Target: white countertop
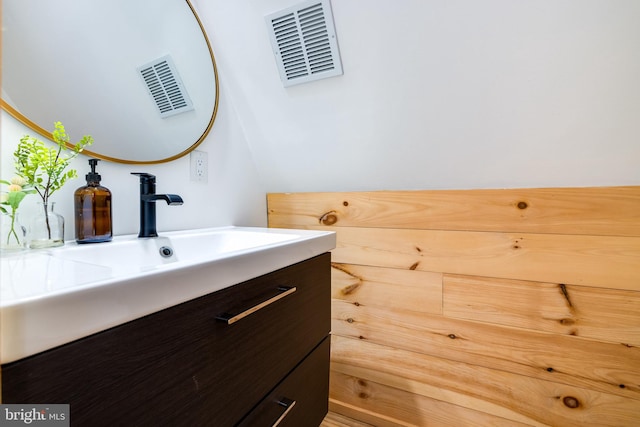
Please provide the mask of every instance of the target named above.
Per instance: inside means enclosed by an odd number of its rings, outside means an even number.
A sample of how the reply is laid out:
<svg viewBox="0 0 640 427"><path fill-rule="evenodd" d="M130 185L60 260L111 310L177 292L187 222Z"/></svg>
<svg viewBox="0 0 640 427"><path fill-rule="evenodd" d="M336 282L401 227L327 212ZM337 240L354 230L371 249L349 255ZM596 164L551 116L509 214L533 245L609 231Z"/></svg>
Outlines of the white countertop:
<svg viewBox="0 0 640 427"><path fill-rule="evenodd" d="M160 233L161 238L139 239L135 235L115 237L112 242L92 244L67 243L64 247L25 251L18 254L3 255L0 259L0 362L4 364L32 355L253 278L321 254L335 248L336 241L334 232L259 228L223 227L206 229ZM169 258L161 258L157 252L160 246L169 246L175 251Z"/></svg>

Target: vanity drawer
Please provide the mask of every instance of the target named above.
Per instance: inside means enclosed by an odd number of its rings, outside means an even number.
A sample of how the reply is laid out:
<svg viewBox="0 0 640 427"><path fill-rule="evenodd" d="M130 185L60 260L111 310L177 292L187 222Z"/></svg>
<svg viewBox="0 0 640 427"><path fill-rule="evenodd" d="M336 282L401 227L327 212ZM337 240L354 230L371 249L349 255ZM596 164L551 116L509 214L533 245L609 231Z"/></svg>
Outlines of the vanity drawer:
<svg viewBox="0 0 640 427"><path fill-rule="evenodd" d="M73 425L116 425L123 422L130 425L199 425L232 426L254 407L297 365L330 333L330 254L324 254L311 259L150 315L83 339L2 367L2 403L70 403Z"/></svg>
<svg viewBox="0 0 640 427"><path fill-rule="evenodd" d="M330 337L326 337L318 347L288 376L240 423L237 427L270 427L276 425L280 427L318 427L322 422L328 411L329 375Z"/></svg>

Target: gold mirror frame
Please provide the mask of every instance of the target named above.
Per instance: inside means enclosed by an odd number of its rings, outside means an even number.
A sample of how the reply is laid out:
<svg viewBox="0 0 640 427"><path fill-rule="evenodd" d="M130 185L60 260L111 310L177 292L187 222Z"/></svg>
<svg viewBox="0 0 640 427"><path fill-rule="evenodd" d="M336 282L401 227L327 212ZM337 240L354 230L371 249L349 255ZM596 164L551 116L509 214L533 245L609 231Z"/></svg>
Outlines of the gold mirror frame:
<svg viewBox="0 0 640 427"><path fill-rule="evenodd" d="M209 133L213 125L217 115L219 100L219 84L217 67L209 39L202 23L193 6L189 0L183 0L187 4L199 27L207 47L213 70L215 89L215 99L212 113L208 123L205 129L198 139L191 145L184 150L174 155L165 158L147 161L143 160L132 160L108 156L100 153L85 149L81 154L117 163L132 164L156 164L163 163L175 160L188 154L201 144ZM21 123L35 132L48 139L53 142L52 133L43 128L25 116L3 99L0 97L0 108ZM73 148L72 144L67 144L69 148Z"/></svg>

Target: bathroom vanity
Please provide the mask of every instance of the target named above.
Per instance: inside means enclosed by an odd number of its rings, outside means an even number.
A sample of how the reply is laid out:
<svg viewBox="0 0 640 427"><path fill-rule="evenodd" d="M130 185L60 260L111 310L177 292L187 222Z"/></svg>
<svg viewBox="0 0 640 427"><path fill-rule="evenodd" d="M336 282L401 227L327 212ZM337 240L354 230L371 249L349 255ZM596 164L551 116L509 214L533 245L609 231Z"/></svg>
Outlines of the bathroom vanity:
<svg viewBox="0 0 640 427"><path fill-rule="evenodd" d="M213 291L83 337L2 365L2 403L70 403L72 425L111 426L116 425L263 426L319 426L328 408L330 305L330 255L325 251L335 246L335 237L324 234L309 253L309 245L297 246L298 257L305 258L252 278L218 289L216 276L228 282L230 273L222 262L197 263L186 269L169 267L163 274L152 275L154 280L164 282L163 286L188 288L187 279L199 282L207 276ZM262 249L262 257L270 258L280 249L280 265L293 255L285 255L287 243L279 242Z"/></svg>

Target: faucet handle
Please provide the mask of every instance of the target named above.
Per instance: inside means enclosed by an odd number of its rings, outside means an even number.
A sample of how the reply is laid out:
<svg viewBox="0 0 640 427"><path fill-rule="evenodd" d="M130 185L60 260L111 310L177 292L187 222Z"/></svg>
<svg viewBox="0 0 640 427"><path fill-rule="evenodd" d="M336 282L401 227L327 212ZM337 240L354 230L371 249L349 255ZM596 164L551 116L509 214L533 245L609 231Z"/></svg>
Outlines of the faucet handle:
<svg viewBox="0 0 640 427"><path fill-rule="evenodd" d="M150 183L148 182L155 183L156 176L148 173L138 172L131 172L132 175L136 175L140 177L140 183Z"/></svg>

